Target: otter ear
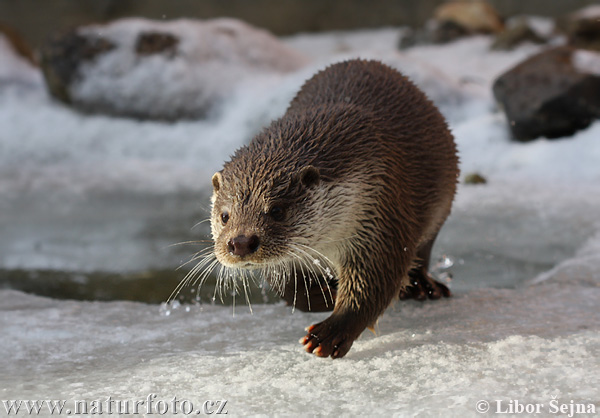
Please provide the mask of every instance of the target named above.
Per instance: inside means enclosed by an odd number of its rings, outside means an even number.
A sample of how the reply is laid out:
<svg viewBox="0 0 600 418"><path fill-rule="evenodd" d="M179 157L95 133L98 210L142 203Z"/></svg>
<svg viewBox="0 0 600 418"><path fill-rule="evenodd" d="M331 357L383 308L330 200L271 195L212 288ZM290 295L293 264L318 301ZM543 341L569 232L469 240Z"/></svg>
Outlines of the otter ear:
<svg viewBox="0 0 600 418"><path fill-rule="evenodd" d="M215 192L218 192L221 186L222 182L222 177L220 172L216 172L213 176L212 179L212 184Z"/></svg>
<svg viewBox="0 0 600 418"><path fill-rule="evenodd" d="M298 177L300 181L305 187L310 188L316 186L320 181L320 174L318 169L310 165L309 165L302 168L298 173Z"/></svg>

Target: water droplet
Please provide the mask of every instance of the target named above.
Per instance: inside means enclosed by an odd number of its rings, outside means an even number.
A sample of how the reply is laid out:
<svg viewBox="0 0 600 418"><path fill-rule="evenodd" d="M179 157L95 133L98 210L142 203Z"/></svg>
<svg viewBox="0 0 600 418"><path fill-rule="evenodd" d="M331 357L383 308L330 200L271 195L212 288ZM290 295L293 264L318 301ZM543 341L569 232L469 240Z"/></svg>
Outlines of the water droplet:
<svg viewBox="0 0 600 418"><path fill-rule="evenodd" d="M447 269L453 266L455 262L453 257L444 254L440 259L437 264L436 267L440 269Z"/></svg>
<svg viewBox="0 0 600 418"><path fill-rule="evenodd" d="M168 311L168 304L163 302L163 304L162 302L159 308L159 313L163 314L167 309Z"/></svg>

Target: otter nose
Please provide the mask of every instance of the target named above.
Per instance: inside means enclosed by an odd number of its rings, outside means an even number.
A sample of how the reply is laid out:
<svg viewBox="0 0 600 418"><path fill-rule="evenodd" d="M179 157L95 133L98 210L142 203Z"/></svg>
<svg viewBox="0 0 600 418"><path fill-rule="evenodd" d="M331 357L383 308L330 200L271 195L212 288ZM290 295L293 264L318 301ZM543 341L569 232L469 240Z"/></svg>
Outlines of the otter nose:
<svg viewBox="0 0 600 418"><path fill-rule="evenodd" d="M258 249L259 245L259 238L255 235L250 236L252 237L247 237L241 234L240 236L230 239L227 244L228 246L228 250L231 254L236 255L242 257L254 253Z"/></svg>

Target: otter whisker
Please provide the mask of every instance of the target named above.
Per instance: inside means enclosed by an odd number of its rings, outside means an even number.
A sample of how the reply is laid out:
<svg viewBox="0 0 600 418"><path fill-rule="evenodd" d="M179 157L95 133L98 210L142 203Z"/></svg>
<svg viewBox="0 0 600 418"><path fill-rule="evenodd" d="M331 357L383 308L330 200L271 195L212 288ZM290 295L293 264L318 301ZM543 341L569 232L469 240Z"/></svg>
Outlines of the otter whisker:
<svg viewBox="0 0 600 418"><path fill-rule="evenodd" d="M292 313L295 312L296 303L297 299L297 291L298 293L297 284L298 279L297 276L297 271L295 263L292 263L292 265L294 276L294 295L292 307Z"/></svg>
<svg viewBox="0 0 600 418"><path fill-rule="evenodd" d="M233 299L232 310L232 317L235 317L235 307L237 288L236 283L234 278L232 277L234 276L230 276L232 284L232 289L233 287L232 294Z"/></svg>
<svg viewBox="0 0 600 418"><path fill-rule="evenodd" d="M218 260L214 259L208 266L204 268L203 272L197 275L194 280L192 284L192 286L196 285L197 282L198 284L196 292L198 299L200 296L200 290L206 280L214 270L217 265L219 264Z"/></svg>
<svg viewBox="0 0 600 418"><path fill-rule="evenodd" d="M203 260L197 263L188 274L186 277L189 277L189 281L192 281L193 286L196 282L198 277L206 266L211 264L215 262L217 258L213 258L212 254L208 254L203 257Z"/></svg>
<svg viewBox="0 0 600 418"><path fill-rule="evenodd" d="M209 218L202 220L193 225L193 226L189 229L192 230L202 224L206 222L210 222L211 219Z"/></svg>
<svg viewBox="0 0 600 418"><path fill-rule="evenodd" d="M282 290L282 294L285 293L285 289L286 283L290 280L291 272L290 264L291 263L282 261L279 265L282 272L282 280L281 284Z"/></svg>
<svg viewBox="0 0 600 418"><path fill-rule="evenodd" d="M291 254L296 257L299 261L299 265L302 275L306 293L307 297L307 306L309 311L311 310L309 292L309 287L307 283L307 277L310 282L310 277L309 277L304 273L304 269L303 265L305 264L304 260L298 255L292 252Z"/></svg>
<svg viewBox="0 0 600 418"><path fill-rule="evenodd" d="M178 284L167 299L167 303L171 302L174 298L178 296L181 291L186 285L190 280L193 275L195 270L197 266L193 268L195 269L190 270Z"/></svg>
<svg viewBox="0 0 600 418"><path fill-rule="evenodd" d="M221 264L220 263L219 268L219 269L216 276L216 282L215 289L213 295L213 299L212 297L213 303L216 299L217 291L218 289L219 296L221 299L222 304L223 302L221 288L221 286L223 271L227 268Z"/></svg>
<svg viewBox="0 0 600 418"><path fill-rule="evenodd" d="M309 246L299 243L295 245L299 245L309 250L315 252L319 258L325 261L328 267L323 267L319 262L318 266L325 275L331 280L335 278L334 274L335 270L334 263L327 257L322 253L315 249ZM329 288L328 280L326 282ZM308 255L305 251L304 253L308 256ZM331 295L331 290L330 293Z"/></svg>
<svg viewBox="0 0 600 418"><path fill-rule="evenodd" d="M200 289L206 280L214 270L217 265L219 264L218 260L214 259L210 264L204 268L203 272L197 275L194 279L192 286L196 285L196 283L199 283L197 288L199 293Z"/></svg>
<svg viewBox="0 0 600 418"><path fill-rule="evenodd" d="M314 262L314 261L318 261L320 257L316 259L311 258L309 254L305 251L295 246L291 246L297 251L298 251L306 256L306 259L302 257L301 258L303 262L307 263L307 269L310 267L309 271L311 272L316 281L319 286L325 302L325 305L328 306L328 302L327 297L319 276L316 271L314 266L320 269L323 274L323 278L331 300L333 300L333 295L329 283L326 276L331 276L330 272L329 267L326 269L319 263ZM319 254L319 252L307 246L305 247L314 251ZM313 263L309 263L308 260L313 260ZM325 259L327 258L323 256Z"/></svg>
<svg viewBox="0 0 600 418"><path fill-rule="evenodd" d="M195 253L190 259L176 268L176 270L178 270L194 261L198 260L212 254L213 250L212 246L211 246Z"/></svg>
<svg viewBox="0 0 600 418"><path fill-rule="evenodd" d="M313 252L319 256L319 258L321 258L326 261L331 268L334 269L334 263L326 256L321 252L307 245L299 243L295 243L294 246L300 246L308 250Z"/></svg>
<svg viewBox="0 0 600 418"><path fill-rule="evenodd" d="M246 300L250 310L251 314L253 314L252 306L250 301L249 292L248 274L245 270L242 278L243 282L243 286Z"/></svg>
<svg viewBox="0 0 600 418"><path fill-rule="evenodd" d="M211 239L207 239L203 240L192 240L175 243L170 244L165 246L164 248L170 248L175 246L186 245L192 245L208 243L213 243L215 242Z"/></svg>
<svg viewBox="0 0 600 418"><path fill-rule="evenodd" d="M202 261L198 262L184 277L179 283L173 291L167 300L167 304L168 303L178 296L182 289L189 284L193 279L195 284L194 278L197 274L205 265L210 263L212 257L214 257L212 264L218 263L214 255L211 251L210 253L201 255L194 257L184 265L188 263L197 259L202 259ZM206 249L195 254L205 253Z"/></svg>

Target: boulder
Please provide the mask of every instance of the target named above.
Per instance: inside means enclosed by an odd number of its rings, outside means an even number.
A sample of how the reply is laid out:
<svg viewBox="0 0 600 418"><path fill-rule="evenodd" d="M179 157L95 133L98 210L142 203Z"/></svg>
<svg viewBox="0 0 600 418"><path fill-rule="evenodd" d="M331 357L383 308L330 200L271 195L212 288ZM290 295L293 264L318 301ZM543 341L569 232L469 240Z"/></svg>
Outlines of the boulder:
<svg viewBox="0 0 600 418"><path fill-rule="evenodd" d="M568 16L564 24L568 39L569 44L575 47L580 48L596 50L600 51L600 5L592 5L578 11Z"/></svg>
<svg viewBox="0 0 600 418"><path fill-rule="evenodd" d="M410 29L403 32L398 45L401 50L422 44L444 44L466 36L477 34L499 33L503 28L503 23L501 17L491 5L483 0L454 0L439 6L434 12L433 18L429 20L423 28L414 30Z"/></svg>
<svg viewBox="0 0 600 418"><path fill-rule="evenodd" d="M577 131L585 128L595 119L600 117L600 53L576 49L568 46L561 46L543 52L531 57L503 74L494 82L493 91L495 98L501 105L510 124L510 128L515 139L521 141L527 141L543 136L549 138L557 138L571 135Z"/></svg>
<svg viewBox="0 0 600 418"><path fill-rule="evenodd" d="M488 3L482 0L455 0L441 5L434 11L434 19L438 22L452 22L461 27L469 33L497 33L503 30L504 25L500 16L496 10Z"/></svg>
<svg viewBox="0 0 600 418"><path fill-rule="evenodd" d="M216 111L223 100L231 94L238 83L252 75L289 72L299 69L309 61L303 55L285 45L269 33L234 19L155 21L143 19L122 19L108 24L83 26L56 36L42 49L41 64L48 88L53 96L77 109L87 112L148 119L169 120L204 118Z"/></svg>

